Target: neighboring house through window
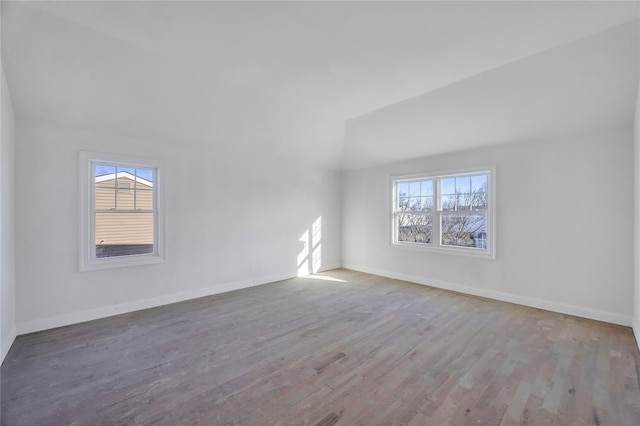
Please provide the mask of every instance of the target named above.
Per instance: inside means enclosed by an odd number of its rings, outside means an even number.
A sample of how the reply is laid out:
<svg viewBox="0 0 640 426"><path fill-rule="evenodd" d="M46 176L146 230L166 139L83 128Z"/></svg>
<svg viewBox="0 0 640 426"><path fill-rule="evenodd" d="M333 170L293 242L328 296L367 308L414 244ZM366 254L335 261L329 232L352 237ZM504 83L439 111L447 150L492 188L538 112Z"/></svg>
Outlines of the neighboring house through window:
<svg viewBox="0 0 640 426"><path fill-rule="evenodd" d="M495 195L493 188L493 168L452 173L415 175L392 178L392 244L399 246L435 249L457 253L490 257L495 257L495 243L492 206Z"/></svg>
<svg viewBox="0 0 640 426"><path fill-rule="evenodd" d="M81 184L82 212L81 270L89 270L162 262L162 212L159 207L161 194L160 186L161 168L158 161L136 159L96 153L81 152L81 173L83 177Z"/></svg>

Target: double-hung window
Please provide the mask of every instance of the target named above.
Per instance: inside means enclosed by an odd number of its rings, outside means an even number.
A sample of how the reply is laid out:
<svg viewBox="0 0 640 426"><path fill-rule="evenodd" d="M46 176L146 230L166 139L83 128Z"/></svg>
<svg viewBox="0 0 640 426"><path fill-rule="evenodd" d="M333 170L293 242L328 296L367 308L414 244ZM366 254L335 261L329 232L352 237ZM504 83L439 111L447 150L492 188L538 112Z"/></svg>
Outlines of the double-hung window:
<svg viewBox="0 0 640 426"><path fill-rule="evenodd" d="M161 196L161 165L158 161L129 158L104 154L81 152L81 197L82 201L81 216L81 249L80 270L88 270L156 263L163 261L162 238L162 212L160 200Z"/></svg>
<svg viewBox="0 0 640 426"><path fill-rule="evenodd" d="M439 249L455 253L494 257L495 249L492 205L494 196L492 169L484 169L459 173L398 177L392 179L392 244L400 246Z"/></svg>

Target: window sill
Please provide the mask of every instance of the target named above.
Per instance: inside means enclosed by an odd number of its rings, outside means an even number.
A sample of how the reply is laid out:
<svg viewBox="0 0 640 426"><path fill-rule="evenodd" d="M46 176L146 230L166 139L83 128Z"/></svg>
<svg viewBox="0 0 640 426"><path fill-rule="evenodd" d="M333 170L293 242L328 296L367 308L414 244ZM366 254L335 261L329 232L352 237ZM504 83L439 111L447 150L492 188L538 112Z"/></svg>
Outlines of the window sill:
<svg viewBox="0 0 640 426"><path fill-rule="evenodd" d="M83 262L80 267L80 272L85 272L103 270L132 267L164 263L165 259L157 255L148 255L146 256L134 256L126 258L121 257L117 258L108 258L92 261L86 264Z"/></svg>
<svg viewBox="0 0 640 426"><path fill-rule="evenodd" d="M390 244L393 249L412 250L410 251L428 252L468 257L491 260L496 260L495 252L488 249L486 250L470 248L460 248L437 246L419 243L395 242Z"/></svg>

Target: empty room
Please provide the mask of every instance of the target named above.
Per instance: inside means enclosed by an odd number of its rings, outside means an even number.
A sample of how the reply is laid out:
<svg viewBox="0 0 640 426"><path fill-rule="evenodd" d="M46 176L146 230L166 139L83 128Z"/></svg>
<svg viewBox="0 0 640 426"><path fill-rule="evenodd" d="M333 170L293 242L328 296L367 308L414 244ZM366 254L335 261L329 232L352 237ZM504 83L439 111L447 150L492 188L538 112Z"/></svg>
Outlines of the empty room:
<svg viewBox="0 0 640 426"><path fill-rule="evenodd" d="M0 280L0 425L68 425L640 425L640 2L634 1L288 1L1 1Z"/></svg>

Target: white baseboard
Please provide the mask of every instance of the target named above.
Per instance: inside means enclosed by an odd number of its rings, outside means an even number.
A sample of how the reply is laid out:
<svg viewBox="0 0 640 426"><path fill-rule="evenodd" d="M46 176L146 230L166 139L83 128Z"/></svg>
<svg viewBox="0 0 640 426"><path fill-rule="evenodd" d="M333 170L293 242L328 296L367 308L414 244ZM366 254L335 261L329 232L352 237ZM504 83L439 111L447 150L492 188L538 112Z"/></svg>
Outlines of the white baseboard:
<svg viewBox="0 0 640 426"><path fill-rule="evenodd" d="M0 361L0 365L1 365L9 351L15 340L17 336L17 330L15 326L14 326L11 331L9 335L2 341L1 346Z"/></svg>
<svg viewBox="0 0 640 426"><path fill-rule="evenodd" d="M637 345L638 345L638 349L640 350L640 317L636 316L633 320L633 324L632 326Z"/></svg>
<svg viewBox="0 0 640 426"><path fill-rule="evenodd" d="M631 327L633 323L633 317L611 312L534 298L507 293L451 283L443 281L412 275L347 263L343 265L345 268L367 273L429 286L476 296L532 307L565 314ZM637 331L640 332L640 328L636 325Z"/></svg>
<svg viewBox="0 0 640 426"><path fill-rule="evenodd" d="M342 268L342 266L340 263L337 263L329 265L323 266L322 266L318 272L324 272L328 271Z"/></svg>
<svg viewBox="0 0 640 426"><path fill-rule="evenodd" d="M295 275L287 274L279 274L248 280L231 282L213 286L146 299L67 314L25 322L17 325L17 334L21 335L69 325L135 311L151 308L203 297L251 287L292 278Z"/></svg>

